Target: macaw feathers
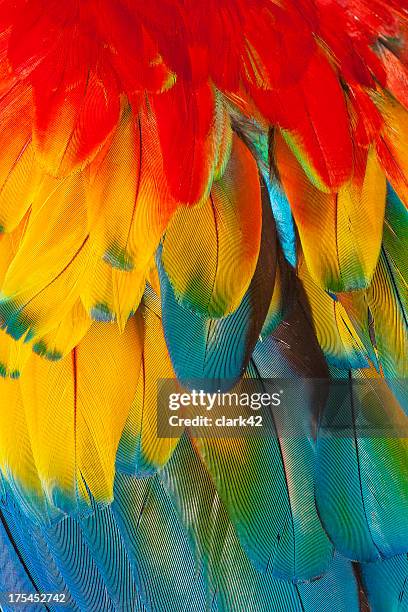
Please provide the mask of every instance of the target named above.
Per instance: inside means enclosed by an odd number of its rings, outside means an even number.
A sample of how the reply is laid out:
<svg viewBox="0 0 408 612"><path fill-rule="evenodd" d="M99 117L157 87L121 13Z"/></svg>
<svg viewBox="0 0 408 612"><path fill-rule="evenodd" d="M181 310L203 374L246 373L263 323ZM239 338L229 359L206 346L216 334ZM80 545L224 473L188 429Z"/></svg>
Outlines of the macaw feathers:
<svg viewBox="0 0 408 612"><path fill-rule="evenodd" d="M375 611L402 606L408 548L407 405L408 51L408 6L405 0L226 0L201 2L77 1L4 0L1 4L0 33L0 556L15 566L15 584L0 571L0 591L65 592L71 610L203 611L326 610L360 610L366 596ZM207 393L247 389L254 380L263 389L267 378L306 385L296 399L296 415L302 417L302 432L287 431L271 406L260 413L270 425L269 435L205 436L187 425L171 437L160 430L166 381L180 393L193 391L199 380ZM339 383L348 397L342 408L349 434L323 426L338 406L329 385ZM381 432L365 431L364 414ZM388 600L376 583L381 579L389 592Z"/></svg>

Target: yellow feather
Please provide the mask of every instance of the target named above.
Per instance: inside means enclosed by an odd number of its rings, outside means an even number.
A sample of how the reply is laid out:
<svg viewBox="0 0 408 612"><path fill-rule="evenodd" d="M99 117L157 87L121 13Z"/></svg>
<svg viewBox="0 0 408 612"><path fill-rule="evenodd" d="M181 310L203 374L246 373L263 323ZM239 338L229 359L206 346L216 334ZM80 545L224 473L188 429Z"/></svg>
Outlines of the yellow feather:
<svg viewBox="0 0 408 612"><path fill-rule="evenodd" d="M77 448L79 469L94 497L99 501L111 501L113 497L113 484L117 449L129 412L135 394L137 381L140 370L143 340L140 325L136 318L132 317L121 335L116 325L95 323L76 350L77 372Z"/></svg>
<svg viewBox="0 0 408 612"><path fill-rule="evenodd" d="M136 268L130 271L119 270L112 267L95 252L93 256L92 271L87 282L81 292L81 300L89 316L95 321L106 322L116 321L122 332L130 315L136 311L145 287L145 272Z"/></svg>
<svg viewBox="0 0 408 612"><path fill-rule="evenodd" d="M7 480L19 489L24 487L32 503L34 499L41 500L43 495L41 483L39 479L32 451L31 444L19 382L14 380L0 378L0 394L3 408L0 415L0 469Z"/></svg>
<svg viewBox="0 0 408 612"><path fill-rule="evenodd" d="M88 206L92 241L98 253L114 267L128 271L137 268L140 273L145 273L150 261L156 250L158 243L176 204L170 195L168 190L158 143L157 129L150 112L145 108L141 110L139 116L135 118L129 106L124 112L111 144L105 148L91 166L91 178L88 193Z"/></svg>
<svg viewBox="0 0 408 612"><path fill-rule="evenodd" d="M147 277L147 280L149 283L151 287L157 296L160 297L160 284L158 271L154 261L152 263L151 269L150 267Z"/></svg>
<svg viewBox="0 0 408 612"><path fill-rule="evenodd" d="M36 468L46 498L50 504L55 505L66 511L72 511L76 509L77 480L80 476L77 465L76 446L75 380L73 374L73 361L71 353L61 362L52 363L32 354L26 366L24 374L21 378L21 386L29 436Z"/></svg>
<svg viewBox="0 0 408 612"><path fill-rule="evenodd" d="M406 314L406 305L408 301L408 287L402 278L398 286L393 277L396 271L390 271L386 256L382 252L372 283L366 293L367 302L373 316L376 342L383 371L387 377L398 377L404 380L408 375L408 336ZM399 296L397 288L400 292Z"/></svg>
<svg viewBox="0 0 408 612"><path fill-rule="evenodd" d="M202 203L193 207L180 207L168 225L163 243L163 263L175 291L176 296L182 304L202 314L214 317L223 317L233 312L239 305L251 281L257 262L260 244L262 219L261 196L258 170L255 161L246 146L238 137L234 135L232 152L227 166L221 179L213 184L210 196Z"/></svg>
<svg viewBox="0 0 408 612"><path fill-rule="evenodd" d="M314 282L304 260L299 265L298 273L307 296L311 312L313 323L318 341L328 360L334 365L340 367L361 368L367 364L365 349L343 305L331 297L318 285Z"/></svg>
<svg viewBox="0 0 408 612"><path fill-rule="evenodd" d="M98 502L108 502L112 500L116 453L119 441L135 392L141 356L142 343L136 322L132 318L121 335L116 326L95 323L81 342L66 358L54 363L32 355L21 380L22 393L35 464L47 499L56 506L67 511L75 511L78 504L88 503L87 487Z"/></svg>
<svg viewBox="0 0 408 612"><path fill-rule="evenodd" d="M0 284L2 284L6 275L9 266L17 252L22 238L24 234L29 215L27 214L13 232L6 234L0 234Z"/></svg>
<svg viewBox="0 0 408 612"><path fill-rule="evenodd" d="M83 287L81 293L81 300L90 318L97 321L112 322L115 318L115 312L112 277L112 269L97 253L93 253L92 258L92 271L87 282Z"/></svg>
<svg viewBox="0 0 408 612"><path fill-rule="evenodd" d="M29 357L31 350L31 345L25 342L25 337L23 336L20 340L16 341L4 331L0 329L0 376L5 377L17 378L20 376L26 362Z"/></svg>
<svg viewBox="0 0 408 612"><path fill-rule="evenodd" d="M31 141L32 119L32 111L31 92L29 88L18 85L11 89L8 103L2 100L2 109L0 116L0 232L11 232L20 222L35 196L41 176L40 172L34 161L34 149Z"/></svg>
<svg viewBox="0 0 408 612"><path fill-rule="evenodd" d="M362 151L357 154L354 176L351 181L343 186L338 193L324 193L312 185L296 159L280 135L275 138L276 149L275 153L281 179L291 205L301 241L306 262L314 281L326 289L333 291L348 291L367 287L373 275L380 251L385 206L386 186L385 177L380 167L374 150L370 149L366 160Z"/></svg>
<svg viewBox="0 0 408 612"><path fill-rule="evenodd" d="M158 382L163 379L176 379L168 353L160 317L150 309L146 307L144 311L144 339L142 361L136 394L124 432L122 441L125 453L125 461L130 465L131 469L141 471L151 468L159 468L167 462L178 442L178 438L158 438L157 431L158 397Z"/></svg>
<svg viewBox="0 0 408 612"><path fill-rule="evenodd" d="M80 300L78 298L74 305L71 309L55 328L33 343L33 349L35 353L49 360L54 361L61 359L67 355L81 340L88 331L93 322L89 317Z"/></svg>
<svg viewBox="0 0 408 612"><path fill-rule="evenodd" d="M31 345L25 342L25 333L18 342L1 330L0 333L0 376L18 378L31 351ZM24 233L27 220L25 217L12 233L0 235L0 283L2 283L7 272L9 266L19 247L21 239Z"/></svg>
<svg viewBox="0 0 408 612"><path fill-rule="evenodd" d="M385 121L383 136L384 141L378 145L383 167L388 179L404 204L408 207L408 156L407 152L408 132L408 111L388 93L382 91L382 94L376 93L374 99Z"/></svg>
<svg viewBox="0 0 408 612"><path fill-rule="evenodd" d="M0 302L0 311L6 323L8 332L17 338L29 329L30 337L45 334L60 323L77 301L82 285L86 280L89 273L90 256L85 199L84 175L78 174L62 180L50 179L45 180L33 208L25 234L17 253L9 267L2 286L2 298Z"/></svg>
<svg viewBox="0 0 408 612"><path fill-rule="evenodd" d="M130 315L136 312L141 300L146 284L146 273L136 268L133 271L126 272L112 268L112 278L114 305L116 315L116 319L120 330L123 330Z"/></svg>

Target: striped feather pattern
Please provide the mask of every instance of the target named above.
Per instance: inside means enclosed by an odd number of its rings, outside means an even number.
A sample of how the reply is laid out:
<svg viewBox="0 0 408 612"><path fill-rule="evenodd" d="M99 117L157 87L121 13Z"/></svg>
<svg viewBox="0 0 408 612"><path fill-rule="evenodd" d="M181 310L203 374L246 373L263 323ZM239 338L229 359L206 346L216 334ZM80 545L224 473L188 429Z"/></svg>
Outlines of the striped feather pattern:
<svg viewBox="0 0 408 612"><path fill-rule="evenodd" d="M234 134L231 154L222 178L214 182L208 199L193 208L184 207L175 213L167 228L163 244L162 259L164 268L172 285L176 297L181 305L200 315L215 318L227 316L236 310L249 286L257 264L261 237L262 214L261 193L257 166L249 151L239 138ZM189 257L185 260L185 254L188 249Z"/></svg>
<svg viewBox="0 0 408 612"><path fill-rule="evenodd" d="M208 0L204 2L2 0L0 15L0 590L65 593L70 612L213 612L299 612L408 610L406 598L408 535L407 375L408 29L408 0ZM289 403L289 423L285 423L276 407L261 410L270 436L204 437L187 427L179 438L162 438L157 428L168 407L158 399L165 379L172 379L180 392L199 386L209 390L250 390L251 378L265 391L267 378L286 380L299 390ZM327 393L315 393L314 381L324 381ZM346 436L337 426L336 418L347 422ZM53 600L40 609L59 610ZM344 395L332 392L340 384Z"/></svg>
<svg viewBox="0 0 408 612"><path fill-rule="evenodd" d="M260 253L252 281L238 308L231 316L221 319L214 319L199 316L179 304L161 262L161 250L158 255L157 264L159 271L164 333L175 373L181 382L188 385L195 379L208 379L208 384L218 388L224 378L231 384L242 376L249 361L250 355L261 331L271 299L274 283L276 267L276 241L275 228L266 191L263 189L263 224Z"/></svg>
<svg viewBox="0 0 408 612"><path fill-rule="evenodd" d="M401 437L407 426L407 418L385 382L380 380L375 372L362 370L360 375L364 384L354 384L349 393L343 390L344 398L336 394L329 397L318 438L316 473L316 498L319 515L326 530L337 549L347 557L364 562L370 562L400 554L407 547L408 524L407 519L408 497L407 474L407 438ZM374 383L370 392L370 379ZM393 478L393 474L398 474L399 478ZM349 373L350 384L353 375ZM333 423L331 428L326 423Z"/></svg>

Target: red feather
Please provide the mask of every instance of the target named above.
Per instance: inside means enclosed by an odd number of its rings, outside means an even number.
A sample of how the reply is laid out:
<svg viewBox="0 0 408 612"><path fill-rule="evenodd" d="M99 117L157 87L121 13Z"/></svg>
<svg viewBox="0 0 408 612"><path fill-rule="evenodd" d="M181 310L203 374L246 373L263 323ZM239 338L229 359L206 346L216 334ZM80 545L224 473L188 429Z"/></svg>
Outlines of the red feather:
<svg viewBox="0 0 408 612"><path fill-rule="evenodd" d="M347 109L344 94L334 70L321 51L316 51L311 58L307 69L300 83L296 86L273 91L267 91L251 88L251 93L256 103L266 118L289 132L296 141L296 147L300 147L300 156L307 165L311 164L323 182L331 189L336 189L350 178L352 167L352 146Z"/></svg>
<svg viewBox="0 0 408 612"><path fill-rule="evenodd" d="M98 65L94 60L94 48L82 37L70 35L51 53L32 74L30 79L33 85L35 113L34 136L44 164L52 174L63 176L90 160L95 155L115 126L119 117L119 93L116 79L108 64L102 62ZM85 57L89 60L84 63L78 60ZM96 66L92 71L87 66Z"/></svg>
<svg viewBox="0 0 408 612"><path fill-rule="evenodd" d="M164 93L150 97L157 120L159 137L163 158L165 171L170 190L175 198L181 202L188 203L195 203L203 197L209 185L213 169L214 142L212 133L214 125L214 95L211 87L207 85L194 89L178 82L174 87Z"/></svg>

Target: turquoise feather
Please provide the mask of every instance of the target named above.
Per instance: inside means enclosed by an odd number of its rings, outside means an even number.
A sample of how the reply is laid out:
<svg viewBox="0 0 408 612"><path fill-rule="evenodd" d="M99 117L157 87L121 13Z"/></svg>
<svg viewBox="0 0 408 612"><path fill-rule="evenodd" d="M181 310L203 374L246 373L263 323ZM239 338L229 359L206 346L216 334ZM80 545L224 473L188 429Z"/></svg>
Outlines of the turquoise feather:
<svg viewBox="0 0 408 612"><path fill-rule="evenodd" d="M249 362L251 354L260 334L268 309L274 285L276 260L276 241L274 225L267 196L264 189L263 200L263 224L261 246L258 262L251 284L240 305L234 313L223 319L212 319L199 316L179 304L161 263L159 250L157 259L160 281L162 309L162 319L167 346L177 378L186 386L191 386L197 378L214 390L224 386L232 386L243 374Z"/></svg>

